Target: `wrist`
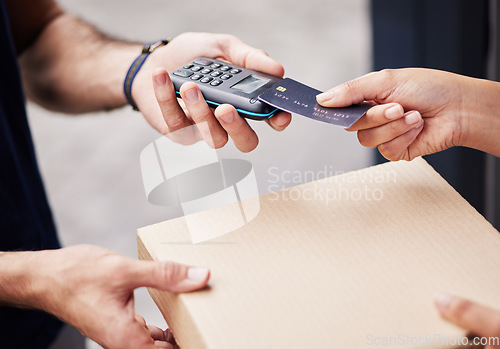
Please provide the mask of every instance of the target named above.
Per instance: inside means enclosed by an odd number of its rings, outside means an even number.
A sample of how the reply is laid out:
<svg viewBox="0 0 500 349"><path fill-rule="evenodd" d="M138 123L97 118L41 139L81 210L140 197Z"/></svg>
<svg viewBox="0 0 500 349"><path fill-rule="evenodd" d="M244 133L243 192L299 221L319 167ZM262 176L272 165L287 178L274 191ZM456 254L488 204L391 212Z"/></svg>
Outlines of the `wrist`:
<svg viewBox="0 0 500 349"><path fill-rule="evenodd" d="M168 44L170 40L161 40L151 43L145 44L142 49L140 53L132 63L126 73L123 84L123 92L128 104L132 106L134 110L139 111L139 109L136 103L134 96L136 93L132 92L138 90L133 88L135 79L139 75L143 75L140 70L144 71L148 65L149 58L156 50Z"/></svg>
<svg viewBox="0 0 500 349"><path fill-rule="evenodd" d="M498 141L498 136L500 133L500 99L497 97L500 96L500 83L481 79L470 79L466 93L463 93L464 99L462 102L464 106L462 116L465 121L465 134L461 145L490 153L496 156L500 156L500 145Z"/></svg>
<svg viewBox="0 0 500 349"><path fill-rule="evenodd" d="M0 252L0 264L2 271L0 278L0 302L11 306L41 309L43 294L40 282L40 265L41 255L46 251L41 251L33 252L30 251L26 252Z"/></svg>

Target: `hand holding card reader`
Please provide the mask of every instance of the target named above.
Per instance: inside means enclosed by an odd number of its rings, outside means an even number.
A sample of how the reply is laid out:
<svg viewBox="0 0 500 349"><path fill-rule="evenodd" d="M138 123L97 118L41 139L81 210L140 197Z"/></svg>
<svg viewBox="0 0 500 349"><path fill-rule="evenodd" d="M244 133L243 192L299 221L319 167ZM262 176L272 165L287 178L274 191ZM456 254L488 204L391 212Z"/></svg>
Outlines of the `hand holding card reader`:
<svg viewBox="0 0 500 349"><path fill-rule="evenodd" d="M195 82L199 87L207 103L213 107L226 103L233 105L243 117L258 120L264 120L269 118L279 110L295 113L316 120L348 128L364 115L374 104L368 103L363 103L341 108L327 108L319 105L316 101L316 95L322 92L289 78L281 78L241 67L222 61L202 57L196 59L170 74L171 79L178 95L182 84L189 81Z"/></svg>
<svg viewBox="0 0 500 349"><path fill-rule="evenodd" d="M264 120L269 118L279 110L257 99L259 95L270 88L276 82L282 80L281 78L241 67L218 60L202 57L196 59L171 73L170 76L177 94L182 84L189 81L195 82L199 87L205 99L210 106L215 107L221 104L225 103L233 105L242 116L252 119Z"/></svg>

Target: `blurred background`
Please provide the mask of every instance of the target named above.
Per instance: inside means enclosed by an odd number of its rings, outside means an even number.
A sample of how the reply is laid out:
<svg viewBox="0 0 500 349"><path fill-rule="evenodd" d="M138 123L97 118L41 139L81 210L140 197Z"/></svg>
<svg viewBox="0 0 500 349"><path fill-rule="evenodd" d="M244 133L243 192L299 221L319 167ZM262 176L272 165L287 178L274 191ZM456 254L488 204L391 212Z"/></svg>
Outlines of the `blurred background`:
<svg viewBox="0 0 500 349"><path fill-rule="evenodd" d="M436 68L478 77L498 79L498 0L371 0L293 1L287 0L239 2L224 0L202 3L191 0L176 2L161 0L58 0L63 7L116 37L145 43L189 31L202 31L234 34L251 45L261 48L285 66L286 75L322 91L376 69L416 66ZM40 165L63 245L87 243L103 246L131 257L137 257L136 229L181 215L179 208L158 207L149 204L144 192L140 170L139 155L143 148L160 136L140 116L128 107L112 112L78 116L67 116L46 111L30 104L29 115ZM294 116L292 123L285 132L277 133L262 123L250 121L260 138L259 148L249 154L240 154L231 142L218 152L220 158L239 158L249 160L254 166L261 194L322 177L366 167L384 160L376 153L359 145L356 136L337 127ZM426 159L465 197L498 228L498 201L500 190L497 184L500 167L498 159L467 149L454 149ZM149 323L165 327L164 320L145 290L136 291L136 309ZM274 173L290 173L276 184ZM89 341L86 348L98 347Z"/></svg>
<svg viewBox="0 0 500 349"><path fill-rule="evenodd" d="M187 31L202 31L234 34L249 44L262 49L285 66L287 76L319 89L324 90L370 71L371 56L369 9L367 0L309 1L305 2L256 0L244 3L226 0L202 3L198 1L134 0L59 0L64 8L90 22L111 35L133 41L146 42L177 35ZM149 204L144 192L140 170L139 155L143 148L160 136L145 122L140 114L128 107L108 113L76 116L68 116L45 111L31 104L28 111L40 166L61 239L64 245L87 243L103 246L128 256L137 258L136 229L181 215L178 208L159 207ZM281 133L275 132L264 123L250 121L260 138L259 148L249 154L240 154L231 142L219 152L219 158L240 158L249 160L254 166L261 194L268 192L271 180L274 189L300 184L305 179L300 175L276 184L269 173L271 167L275 173L286 171L297 173L327 171L331 173L355 170L372 164L372 153L358 144L356 136L340 128L296 116L288 129ZM144 288L136 292L136 309L149 323L165 327L165 322ZM96 344L88 343L87 348L93 348Z"/></svg>

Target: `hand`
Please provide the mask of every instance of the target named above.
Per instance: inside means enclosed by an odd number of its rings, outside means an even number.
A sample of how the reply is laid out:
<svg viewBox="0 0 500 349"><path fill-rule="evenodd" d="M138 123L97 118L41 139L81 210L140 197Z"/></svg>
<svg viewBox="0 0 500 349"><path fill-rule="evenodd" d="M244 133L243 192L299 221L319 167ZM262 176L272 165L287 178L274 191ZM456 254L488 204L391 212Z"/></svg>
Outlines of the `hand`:
<svg viewBox="0 0 500 349"><path fill-rule="evenodd" d="M139 314L135 314L136 321L140 323L144 328L146 328L154 342L156 347L160 348L171 349L180 349L176 342L174 337L170 329L163 330L155 326L147 325L145 320Z"/></svg>
<svg viewBox="0 0 500 349"><path fill-rule="evenodd" d="M124 257L106 249L94 246L76 246L58 250L35 252L38 259L34 284L37 289L36 296L31 305L51 313L73 326L83 334L108 349L153 349L158 347L175 348L169 344L175 343L167 333L160 334L161 329L145 326L144 320L135 314L133 290L139 287L151 287L175 293L192 291L204 287L209 280L209 270L204 268L192 268L170 262L159 262L139 261Z"/></svg>
<svg viewBox="0 0 500 349"><path fill-rule="evenodd" d="M317 96L318 102L326 107L339 107L346 106L366 100L371 100L377 104L348 131L358 131L358 137L361 144L370 147L377 147L383 156L390 160L411 160L416 157L434 153L455 146L466 146L494 153L500 152L500 145L496 139L498 134L500 118L491 112L499 107L492 107L492 100L498 100L498 84L435 70L415 68L394 70L386 70L369 74L334 88L323 94ZM492 130L484 134L485 123Z"/></svg>
<svg viewBox="0 0 500 349"><path fill-rule="evenodd" d="M483 337L482 340L489 340L489 342L475 343L485 345L485 349L500 349L500 311L495 310L464 299L443 294L438 294L435 299L436 305L442 317L464 329L468 330L473 334L479 337Z"/></svg>
<svg viewBox="0 0 500 349"><path fill-rule="evenodd" d="M132 91L133 97L142 113L152 126L163 134L167 134L194 124L207 122L210 133L200 132L204 139L215 148L220 148L226 144L230 135L239 151L247 152L254 150L258 143L258 138L256 134L244 118L240 117L234 107L226 104L220 106L213 111L204 100L198 86L192 82L185 83L180 91L185 108L181 107L176 97L175 92L167 71L171 71L196 58L202 56L225 60L237 65L282 77L285 71L281 65L269 57L262 51L249 46L233 36L220 34L196 33L185 33L173 39L169 44L154 51L141 69L133 84ZM268 120L268 124L274 129L280 131L286 128L291 120L291 115L281 111ZM210 135L213 142L209 140Z"/></svg>

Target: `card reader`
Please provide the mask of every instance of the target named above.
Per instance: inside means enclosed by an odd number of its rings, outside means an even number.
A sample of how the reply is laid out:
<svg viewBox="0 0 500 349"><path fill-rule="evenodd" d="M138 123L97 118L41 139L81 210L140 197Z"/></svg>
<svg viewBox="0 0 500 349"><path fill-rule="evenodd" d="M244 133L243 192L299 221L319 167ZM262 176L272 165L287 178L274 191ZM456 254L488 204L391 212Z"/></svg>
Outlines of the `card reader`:
<svg viewBox="0 0 500 349"><path fill-rule="evenodd" d="M212 107L216 107L222 104L227 103L233 105L243 117L258 120L264 120L269 118L279 110L259 100L258 96L267 90L277 82L282 80L282 78L238 66L219 60L201 57L194 60L169 74L178 95L181 85L189 81L195 82L199 87L207 103Z"/></svg>

